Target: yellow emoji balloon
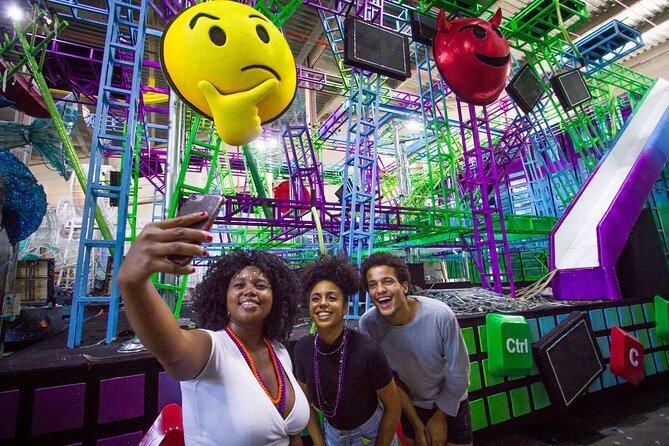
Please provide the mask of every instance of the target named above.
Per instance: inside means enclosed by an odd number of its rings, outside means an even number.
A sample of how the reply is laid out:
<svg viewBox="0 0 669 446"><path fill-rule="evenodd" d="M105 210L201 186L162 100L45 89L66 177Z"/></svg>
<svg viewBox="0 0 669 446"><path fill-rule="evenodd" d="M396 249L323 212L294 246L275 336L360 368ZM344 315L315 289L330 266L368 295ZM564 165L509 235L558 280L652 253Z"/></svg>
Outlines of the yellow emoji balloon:
<svg viewBox="0 0 669 446"><path fill-rule="evenodd" d="M289 107L296 93L297 81L295 62L288 44L279 29L263 15L251 7L232 1L224 0L201 3L186 9L172 19L164 31L161 46L162 67L168 82L181 99L199 113L213 119L219 135L224 142L231 145L247 144L262 133L261 124L275 120Z"/></svg>

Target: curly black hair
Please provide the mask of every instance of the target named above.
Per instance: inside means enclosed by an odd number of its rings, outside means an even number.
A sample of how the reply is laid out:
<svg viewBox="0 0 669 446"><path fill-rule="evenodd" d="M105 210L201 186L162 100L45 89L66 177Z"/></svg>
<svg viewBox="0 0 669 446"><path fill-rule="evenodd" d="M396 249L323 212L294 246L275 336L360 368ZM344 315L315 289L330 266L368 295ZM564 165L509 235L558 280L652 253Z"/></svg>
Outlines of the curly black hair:
<svg viewBox="0 0 669 446"><path fill-rule="evenodd" d="M197 285L193 293L194 300L193 311L197 313L199 321L203 328L217 331L222 329L229 323L229 315L227 305L227 291L232 278L240 271L247 266L257 266L269 280L272 288L273 301L271 310L264 323L263 330L263 335L271 340L285 341L289 337L296 319L297 309L297 279L293 271L277 256L263 251L236 249L222 256L208 268L203 280Z"/></svg>
<svg viewBox="0 0 669 446"><path fill-rule="evenodd" d="M303 269L301 282L302 288L302 298L308 301L309 296L314 286L318 283L325 280L331 281L341 289L344 294L344 303L348 302L348 298L356 293L360 290L360 277L357 269L350 264L347 258L326 255L319 258L318 260L308 264Z"/></svg>
<svg viewBox="0 0 669 446"><path fill-rule="evenodd" d="M363 262L361 268L361 274L365 287L368 287L367 278L367 272L372 268L378 266L388 266L394 269L396 278L400 284L406 282L411 286L411 276L408 267L404 261L398 257L388 253L382 252L380 253L375 253L366 258Z"/></svg>

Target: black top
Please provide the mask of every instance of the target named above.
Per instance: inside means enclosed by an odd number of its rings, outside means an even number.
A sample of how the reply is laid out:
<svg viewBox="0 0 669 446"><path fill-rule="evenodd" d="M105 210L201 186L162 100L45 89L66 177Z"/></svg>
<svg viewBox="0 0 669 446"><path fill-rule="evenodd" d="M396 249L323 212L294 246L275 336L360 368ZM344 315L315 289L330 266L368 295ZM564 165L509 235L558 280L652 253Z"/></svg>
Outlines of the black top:
<svg viewBox="0 0 669 446"><path fill-rule="evenodd" d="M338 408L334 417L327 417L328 423L338 430L350 430L358 427L370 418L378 406L378 401L376 391L388 385L393 377L389 364L381 348L368 337L350 328L348 334L346 358L343 379L343 387ZM337 394L339 374L340 347L344 333L331 345L326 345L319 338L318 351L324 353L335 352L328 355L317 353L321 396L325 398L327 411L333 409ZM309 335L300 339L296 344L294 350L296 380L307 384L309 401L319 408L314 382L313 351L314 335Z"/></svg>

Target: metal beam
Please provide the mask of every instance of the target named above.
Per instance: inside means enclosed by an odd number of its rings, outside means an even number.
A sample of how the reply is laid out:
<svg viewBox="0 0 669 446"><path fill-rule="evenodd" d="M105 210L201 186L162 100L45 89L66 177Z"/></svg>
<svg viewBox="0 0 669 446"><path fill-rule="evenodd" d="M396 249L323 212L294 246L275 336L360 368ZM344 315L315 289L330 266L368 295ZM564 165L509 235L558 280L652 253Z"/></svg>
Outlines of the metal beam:
<svg viewBox="0 0 669 446"><path fill-rule="evenodd" d="M642 50L637 52L630 58L622 64L628 68L634 69L658 57L663 56L669 53L669 48L665 45L659 44L647 50Z"/></svg>
<svg viewBox="0 0 669 446"><path fill-rule="evenodd" d="M598 14L593 16L585 23L572 32L579 36L583 36L605 23L609 21L627 8L619 3L611 2L610 7ZM632 0L627 3L627 7L631 7L641 0Z"/></svg>
<svg viewBox="0 0 669 446"><path fill-rule="evenodd" d="M669 8L665 9L657 15L650 18L653 23L658 26L665 22L669 19ZM655 27L653 25L644 19L640 24L634 28L642 34L649 31Z"/></svg>
<svg viewBox="0 0 669 446"><path fill-rule="evenodd" d="M320 39L324 32L322 26L315 26L313 30L302 47L299 53L295 59L296 65L304 65L304 61L307 60L308 56L318 40Z"/></svg>

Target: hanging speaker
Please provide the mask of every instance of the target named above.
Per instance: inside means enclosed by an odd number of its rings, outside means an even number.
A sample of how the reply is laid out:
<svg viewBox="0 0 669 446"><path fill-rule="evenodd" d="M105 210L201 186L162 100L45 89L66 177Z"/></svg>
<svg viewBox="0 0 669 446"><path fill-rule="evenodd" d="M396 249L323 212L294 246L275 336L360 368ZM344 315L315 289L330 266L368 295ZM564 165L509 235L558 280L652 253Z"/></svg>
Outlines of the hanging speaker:
<svg viewBox="0 0 669 446"><path fill-rule="evenodd" d="M592 96L579 70L570 70L556 75L551 78L550 82L559 101L564 110L567 111L591 99Z"/></svg>
<svg viewBox="0 0 669 446"><path fill-rule="evenodd" d="M436 18L424 15L414 11L409 11L409 17L411 25L412 35L412 39L416 42L431 46L433 42L433 38L437 27L437 22Z"/></svg>
<svg viewBox="0 0 669 446"><path fill-rule="evenodd" d="M335 195L340 203L343 201L344 189L344 184L342 183L339 188L335 191ZM352 181L349 177L347 182L349 190L353 190L353 183Z"/></svg>
<svg viewBox="0 0 669 446"><path fill-rule="evenodd" d="M348 16L345 21L344 63L348 65L403 81L411 76L408 37L389 29Z"/></svg>
<svg viewBox="0 0 669 446"><path fill-rule="evenodd" d="M540 99L544 92L542 84L530 65L526 64L521 69L513 78L506 87L506 91L513 100L526 115L533 109Z"/></svg>
<svg viewBox="0 0 669 446"><path fill-rule="evenodd" d="M566 410L588 387L604 371L604 364L600 350L593 333L587 313L583 312L573 312L545 336L534 343L532 347L534 358L551 401L556 407Z"/></svg>
<svg viewBox="0 0 669 446"><path fill-rule="evenodd" d="M335 191L335 195L339 202L340 203L342 202L343 198L343 192L344 186L343 184Z"/></svg>

